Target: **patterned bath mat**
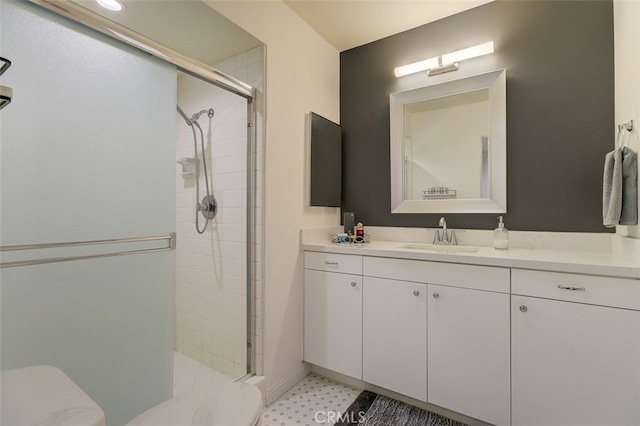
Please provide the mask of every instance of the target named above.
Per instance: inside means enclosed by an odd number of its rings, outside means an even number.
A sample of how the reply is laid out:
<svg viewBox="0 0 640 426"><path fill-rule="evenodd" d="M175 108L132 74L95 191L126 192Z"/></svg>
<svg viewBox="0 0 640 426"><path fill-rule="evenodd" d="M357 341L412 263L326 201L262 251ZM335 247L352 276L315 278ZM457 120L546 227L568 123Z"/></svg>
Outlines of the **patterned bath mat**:
<svg viewBox="0 0 640 426"><path fill-rule="evenodd" d="M363 391L342 416L342 420L336 423L335 426L430 426L465 426L464 424L445 417L404 403L369 391Z"/></svg>

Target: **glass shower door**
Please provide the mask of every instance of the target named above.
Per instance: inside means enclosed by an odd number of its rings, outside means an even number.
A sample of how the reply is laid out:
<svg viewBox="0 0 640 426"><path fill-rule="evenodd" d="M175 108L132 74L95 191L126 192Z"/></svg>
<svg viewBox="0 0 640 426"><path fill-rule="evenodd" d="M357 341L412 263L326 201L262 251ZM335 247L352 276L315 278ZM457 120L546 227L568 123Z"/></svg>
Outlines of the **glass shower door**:
<svg viewBox="0 0 640 426"><path fill-rule="evenodd" d="M0 245L5 246L157 236L167 236L174 231L175 199L174 161L175 143L176 67L54 14L26 1L0 1L1 56L11 59L12 66L2 77L2 84L14 88L14 101L0 112ZM172 396L174 254L171 250L0 269L1 370L44 364L58 366L104 409L108 424L121 425L148 408ZM167 249L167 238L156 241L129 242L2 252L2 262L53 257L74 257L132 250Z"/></svg>

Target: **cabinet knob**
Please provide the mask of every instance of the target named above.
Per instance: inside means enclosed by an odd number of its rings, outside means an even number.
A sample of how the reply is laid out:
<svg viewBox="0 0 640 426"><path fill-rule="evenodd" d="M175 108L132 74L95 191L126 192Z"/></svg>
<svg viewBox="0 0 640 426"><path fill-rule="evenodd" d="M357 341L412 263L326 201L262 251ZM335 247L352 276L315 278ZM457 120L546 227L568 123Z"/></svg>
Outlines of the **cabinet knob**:
<svg viewBox="0 0 640 426"><path fill-rule="evenodd" d="M350 283L351 287L356 287L357 283L353 281Z"/></svg>
<svg viewBox="0 0 640 426"><path fill-rule="evenodd" d="M433 294L433 298L437 298L435 299L439 298L439 294L438 292L434 292Z"/></svg>
<svg viewBox="0 0 640 426"><path fill-rule="evenodd" d="M525 305L521 305L519 308L520 311L523 312L527 312L528 310L528 309Z"/></svg>
<svg viewBox="0 0 640 426"><path fill-rule="evenodd" d="M339 263L338 262L334 262L326 261L323 263L328 266L334 267L338 267Z"/></svg>
<svg viewBox="0 0 640 426"><path fill-rule="evenodd" d="M420 291L416 290L414 290L413 293L414 296L418 296L420 295Z"/></svg>

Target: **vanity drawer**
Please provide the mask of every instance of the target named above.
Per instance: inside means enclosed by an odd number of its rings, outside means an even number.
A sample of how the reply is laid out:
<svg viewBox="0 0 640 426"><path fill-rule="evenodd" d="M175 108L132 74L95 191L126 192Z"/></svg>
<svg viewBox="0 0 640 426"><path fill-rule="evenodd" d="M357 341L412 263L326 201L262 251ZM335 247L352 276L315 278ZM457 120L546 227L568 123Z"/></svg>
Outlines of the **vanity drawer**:
<svg viewBox="0 0 640 426"><path fill-rule="evenodd" d="M304 254L304 265L305 269L311 269L325 271L362 275L362 256L356 255L350 255L330 253L305 251Z"/></svg>
<svg viewBox="0 0 640 426"><path fill-rule="evenodd" d="M510 293L510 272L508 268L438 262L385 258L370 257L366 256L363 261L363 274L368 276L424 283L467 288L505 293Z"/></svg>
<svg viewBox="0 0 640 426"><path fill-rule="evenodd" d="M373 257L365 256L363 260L363 275L373 277L384 278L407 281L426 283L424 276L424 262L414 260L387 258Z"/></svg>
<svg viewBox="0 0 640 426"><path fill-rule="evenodd" d="M640 280L620 278L594 276L531 270L512 269L512 294L522 295L590 304L640 310Z"/></svg>

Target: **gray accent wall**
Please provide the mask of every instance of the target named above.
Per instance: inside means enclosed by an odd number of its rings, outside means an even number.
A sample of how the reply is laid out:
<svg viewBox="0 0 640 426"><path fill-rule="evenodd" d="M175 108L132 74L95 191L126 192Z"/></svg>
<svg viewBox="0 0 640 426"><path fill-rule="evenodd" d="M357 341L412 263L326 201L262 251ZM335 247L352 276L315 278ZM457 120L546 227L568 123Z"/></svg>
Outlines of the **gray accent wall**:
<svg viewBox="0 0 640 426"><path fill-rule="evenodd" d="M604 155L613 149L615 136L614 97L613 1L498 1L341 53L340 70L341 85L340 101L343 136L343 211L355 211L356 219L366 225L409 227L437 227L439 216L446 216L449 227L475 229L494 229L497 222L495 214L392 214L390 204L389 117L389 94L426 84L438 78L445 80L505 68L507 77L507 159L508 205L504 223L511 230L585 232L611 232L602 226L602 180ZM484 42L494 40L496 53L462 62L459 71L435 77L417 74L396 79L393 72L395 67Z"/></svg>

